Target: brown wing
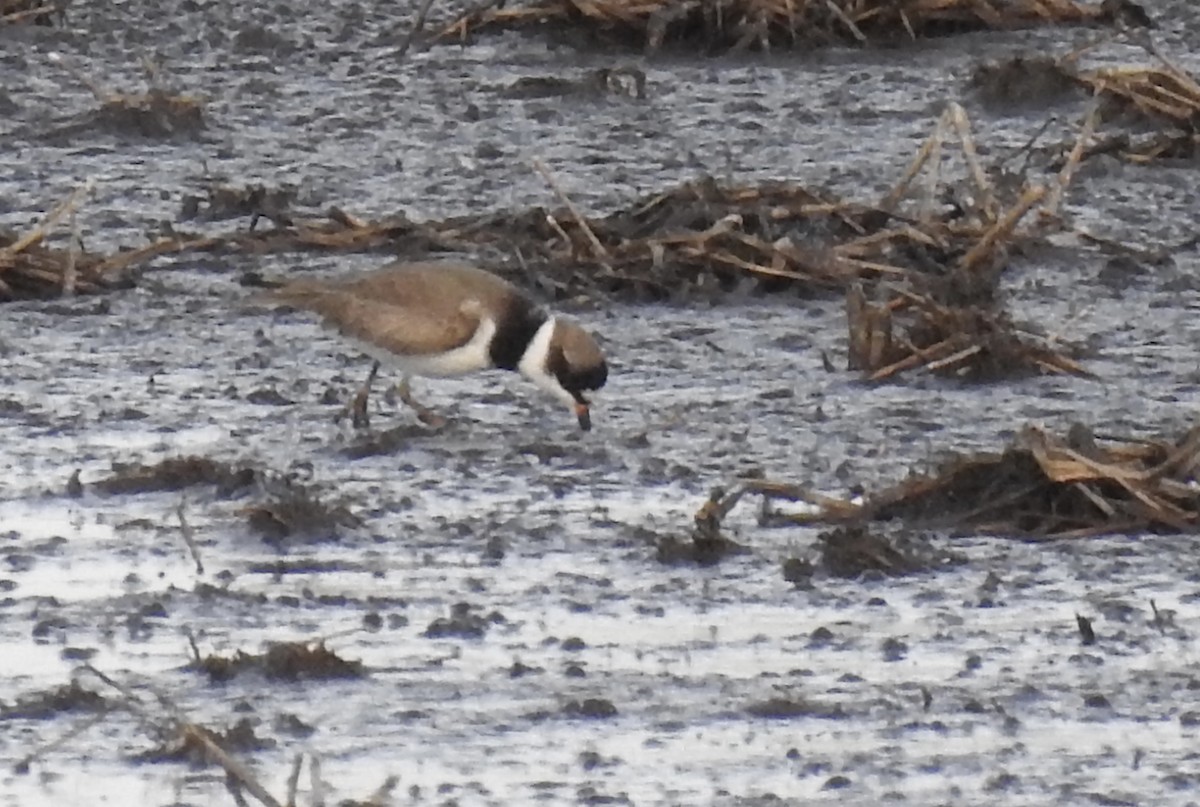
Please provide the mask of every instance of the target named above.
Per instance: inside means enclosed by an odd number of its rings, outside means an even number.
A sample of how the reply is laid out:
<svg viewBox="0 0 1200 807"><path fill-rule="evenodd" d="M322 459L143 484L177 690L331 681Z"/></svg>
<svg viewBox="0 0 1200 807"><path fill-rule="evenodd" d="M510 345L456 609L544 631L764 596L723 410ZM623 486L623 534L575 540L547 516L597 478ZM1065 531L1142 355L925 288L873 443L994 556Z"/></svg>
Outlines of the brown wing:
<svg viewBox="0 0 1200 807"><path fill-rule="evenodd" d="M301 281L276 290L273 296L277 301L318 313L326 324L337 329L340 333L369 343L403 356L427 355L458 347L470 340L480 321L477 309L439 305L425 308L409 305L399 305L385 299L367 297L342 288L324 286L318 283Z"/></svg>
<svg viewBox="0 0 1200 807"><path fill-rule="evenodd" d="M415 263L396 263L338 284L340 288L364 298L383 301L410 310L425 312L437 312L438 316L452 317L459 311L463 302L473 300L486 310L498 313L507 309L521 293L511 284L490 272L465 264L453 263L419 262Z"/></svg>

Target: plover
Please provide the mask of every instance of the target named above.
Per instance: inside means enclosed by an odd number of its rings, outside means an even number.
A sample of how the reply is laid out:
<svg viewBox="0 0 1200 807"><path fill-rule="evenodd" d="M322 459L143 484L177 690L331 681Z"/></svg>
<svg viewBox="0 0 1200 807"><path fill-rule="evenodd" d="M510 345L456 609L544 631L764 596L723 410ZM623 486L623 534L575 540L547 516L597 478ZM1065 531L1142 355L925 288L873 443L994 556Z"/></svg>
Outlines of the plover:
<svg viewBox="0 0 1200 807"><path fill-rule="evenodd" d="M575 322L545 310L514 285L490 272L462 263L397 263L349 279L328 281L300 280L285 284L267 294L271 301L319 313L325 323L357 343L366 354L376 359L369 376L355 400L355 425L366 425L366 396L381 363L399 368L403 375L399 396L428 424L444 421L411 398L410 376L454 376L491 368L517 371L572 409L582 430L591 429L589 403L584 393L604 386L609 371L603 354L593 337Z"/></svg>

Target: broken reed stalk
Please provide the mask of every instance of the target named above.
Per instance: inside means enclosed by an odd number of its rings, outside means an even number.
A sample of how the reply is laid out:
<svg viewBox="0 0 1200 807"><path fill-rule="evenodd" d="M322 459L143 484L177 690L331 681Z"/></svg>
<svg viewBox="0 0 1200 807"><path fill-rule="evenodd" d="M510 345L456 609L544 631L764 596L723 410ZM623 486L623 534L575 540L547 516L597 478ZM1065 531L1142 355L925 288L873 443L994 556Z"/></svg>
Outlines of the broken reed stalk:
<svg viewBox="0 0 1200 807"><path fill-rule="evenodd" d="M825 0L828 9L850 32L853 37L861 44L865 44L868 41L866 36L857 25L834 0ZM909 25L908 32L914 40L916 36ZM791 4L790 1L788 4L790 9Z"/></svg>
<svg viewBox="0 0 1200 807"><path fill-rule="evenodd" d="M76 211L72 209L69 215L70 228L71 234L68 249L67 263L63 273L62 284L62 293L64 297L69 297L75 294L77 278L77 264L82 243Z"/></svg>
<svg viewBox="0 0 1200 807"><path fill-rule="evenodd" d="M176 511L180 523L181 534L195 564L197 574L203 575L205 570L200 555L198 547L194 539L194 533L186 517L185 511L186 499L182 497Z"/></svg>
<svg viewBox="0 0 1200 807"><path fill-rule="evenodd" d="M947 111L958 134L965 161L981 198L978 206L987 222L994 222L997 216L996 201L992 186L979 160L968 116L962 106L952 101Z"/></svg>
<svg viewBox="0 0 1200 807"><path fill-rule="evenodd" d="M184 722L180 728L181 736L192 742L199 744L204 750L206 757L222 767L230 777L266 807L283 807L283 804L273 797L259 781L248 767L233 757L212 740L204 730L194 723Z"/></svg>
<svg viewBox="0 0 1200 807"><path fill-rule="evenodd" d="M0 256L14 256L43 240L63 217L74 212L85 196L95 188L95 179L88 179L74 190L48 214L31 230L12 244L6 247L0 248Z"/></svg>
<svg viewBox="0 0 1200 807"><path fill-rule="evenodd" d="M59 13L60 9L55 5L47 5L15 12L0 16L0 24L10 24L21 23L28 19Z"/></svg>
<svg viewBox="0 0 1200 807"><path fill-rule="evenodd" d="M573 203L563 191L540 159L534 158L531 163L535 169L543 178L566 207L592 245L595 257L605 261L609 256L607 251L585 219L580 213ZM611 267L607 267L611 271Z"/></svg>
<svg viewBox="0 0 1200 807"><path fill-rule="evenodd" d="M325 784L321 774L321 765L319 757L314 755L310 759L310 798L312 807L325 807Z"/></svg>
<svg viewBox="0 0 1200 807"><path fill-rule="evenodd" d="M65 745L72 740L81 735L108 717L107 712L100 712L81 721L57 737L35 748L19 760L13 766L13 771L17 773L26 773L32 764L41 758Z"/></svg>
<svg viewBox="0 0 1200 807"><path fill-rule="evenodd" d="M302 752L296 754L293 759L292 768L287 781L286 807L295 807L299 780L304 757Z"/></svg>
<svg viewBox="0 0 1200 807"><path fill-rule="evenodd" d="M88 89L89 89L97 100L104 104L110 103L118 100L120 96L107 90L70 63L59 53L52 52L47 57L49 61L60 66Z"/></svg>
<svg viewBox="0 0 1200 807"><path fill-rule="evenodd" d="M996 247L1001 241L1010 237L1021 218L1046 195L1046 189L1042 186L1038 185L1027 188L1015 205L985 233L962 258L959 263L962 268L968 270L975 269L993 254Z"/></svg>
<svg viewBox="0 0 1200 807"><path fill-rule="evenodd" d="M927 164L928 168L923 186L923 192L919 202L917 216L918 221L927 224L931 221L936 205L943 161L943 149L945 144L948 110L937 119L934 129L932 146Z"/></svg>
<svg viewBox="0 0 1200 807"><path fill-rule="evenodd" d="M1057 216L1066 188L1068 187L1081 160L1087 143L1092 137L1098 120L1102 87L1097 89L1082 126L1067 160L1058 173L1056 179L1042 208L1042 213L1052 217Z"/></svg>
<svg viewBox="0 0 1200 807"><path fill-rule="evenodd" d="M428 13L432 4L433 0L423 0L413 25L408 34L398 48L395 55L398 60L404 58L412 43L420 34L424 27Z"/></svg>

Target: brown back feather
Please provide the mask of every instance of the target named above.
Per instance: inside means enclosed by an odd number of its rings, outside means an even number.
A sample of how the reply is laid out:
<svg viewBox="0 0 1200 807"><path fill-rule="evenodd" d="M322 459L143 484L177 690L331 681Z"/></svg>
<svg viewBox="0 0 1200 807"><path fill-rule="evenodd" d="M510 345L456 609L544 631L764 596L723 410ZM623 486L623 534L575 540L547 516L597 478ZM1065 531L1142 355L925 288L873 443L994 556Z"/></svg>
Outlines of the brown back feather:
<svg viewBox="0 0 1200 807"><path fill-rule="evenodd" d="M325 282L304 279L286 285L269 294L274 301L313 311L321 315L325 323L345 334L401 355L423 355L459 346L470 340L480 321L479 310L501 312L520 294L515 287L498 277L475 267L459 264L415 263L389 265L372 272L345 280Z"/></svg>

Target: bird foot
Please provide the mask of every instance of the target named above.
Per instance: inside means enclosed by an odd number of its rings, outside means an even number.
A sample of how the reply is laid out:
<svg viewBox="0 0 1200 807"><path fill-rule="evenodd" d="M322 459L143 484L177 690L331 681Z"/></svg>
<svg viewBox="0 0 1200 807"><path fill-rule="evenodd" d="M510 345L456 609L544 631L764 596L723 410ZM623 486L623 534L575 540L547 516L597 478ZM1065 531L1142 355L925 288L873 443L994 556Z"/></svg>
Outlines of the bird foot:
<svg viewBox="0 0 1200 807"><path fill-rule="evenodd" d="M398 386L397 391L399 399L412 409L421 423L434 429L440 429L446 426L449 422L447 418L437 413L433 410L418 403L412 396L409 379L405 378Z"/></svg>

